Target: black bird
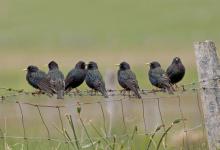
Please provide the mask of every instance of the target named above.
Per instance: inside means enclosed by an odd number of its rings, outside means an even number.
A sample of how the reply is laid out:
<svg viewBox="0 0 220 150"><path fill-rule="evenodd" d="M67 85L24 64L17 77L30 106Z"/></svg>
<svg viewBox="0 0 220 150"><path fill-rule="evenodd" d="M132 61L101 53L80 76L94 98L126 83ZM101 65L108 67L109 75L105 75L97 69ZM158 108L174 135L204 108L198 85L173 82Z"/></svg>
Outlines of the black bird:
<svg viewBox="0 0 220 150"><path fill-rule="evenodd" d="M54 92L54 91L46 74L46 73L40 70L39 69L38 67L31 65L27 67L28 68L24 70L27 71L26 78L26 79L31 86L35 88L40 90L41 91L46 92L48 94L52 96Z"/></svg>
<svg viewBox="0 0 220 150"><path fill-rule="evenodd" d="M98 69L98 67L96 63L92 61L88 63L87 68L86 78L85 79L86 83L88 86L89 87L95 90L95 91L99 91L105 98L108 98L107 92L105 86L105 84L101 75Z"/></svg>
<svg viewBox="0 0 220 150"><path fill-rule="evenodd" d="M173 90L174 91L172 86L170 82L170 80L165 71L162 69L160 64L158 64L160 63L155 61L150 63L146 63L149 65L150 65L150 69L148 73L149 79L152 85L153 85L164 90L168 91L169 94L173 94Z"/></svg>
<svg viewBox="0 0 220 150"><path fill-rule="evenodd" d="M50 82L57 94L57 99L63 99L64 97L65 84L64 77L63 73L60 71L58 65L55 61L51 61L48 65L49 70L48 73L48 77L50 78Z"/></svg>
<svg viewBox="0 0 220 150"><path fill-rule="evenodd" d="M71 89L76 88L81 85L84 81L86 76L86 68L85 70L86 65L85 62L81 61L79 61L75 66L75 68L70 71L66 77L65 82L65 91L69 92Z"/></svg>
<svg viewBox="0 0 220 150"><path fill-rule="evenodd" d="M139 93L139 87L138 82L134 73L131 71L130 66L127 62L121 62L123 63L119 63L121 64L116 66L119 66L118 75L118 81L121 86L127 91L133 91L138 98L141 98L141 95Z"/></svg>
<svg viewBox="0 0 220 150"><path fill-rule="evenodd" d="M169 78L171 83L174 84L179 83L177 82L181 81L185 74L185 68L181 61L182 60L178 57L175 57L173 60L171 65L167 68L166 72Z"/></svg>

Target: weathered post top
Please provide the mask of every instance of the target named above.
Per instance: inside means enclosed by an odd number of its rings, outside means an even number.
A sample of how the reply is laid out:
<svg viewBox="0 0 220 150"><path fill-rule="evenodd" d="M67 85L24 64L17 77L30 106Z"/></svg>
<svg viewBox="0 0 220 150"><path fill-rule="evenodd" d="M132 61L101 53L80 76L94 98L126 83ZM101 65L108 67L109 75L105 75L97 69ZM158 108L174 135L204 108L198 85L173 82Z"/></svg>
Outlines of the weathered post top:
<svg viewBox="0 0 220 150"><path fill-rule="evenodd" d="M209 149L212 150L220 149L220 92L219 79L220 71L219 60L217 55L216 48L214 42L208 40L204 42L198 42L194 43L196 61L198 73L199 81L200 81L201 95L202 106L204 115L205 126L206 128L208 141Z"/></svg>

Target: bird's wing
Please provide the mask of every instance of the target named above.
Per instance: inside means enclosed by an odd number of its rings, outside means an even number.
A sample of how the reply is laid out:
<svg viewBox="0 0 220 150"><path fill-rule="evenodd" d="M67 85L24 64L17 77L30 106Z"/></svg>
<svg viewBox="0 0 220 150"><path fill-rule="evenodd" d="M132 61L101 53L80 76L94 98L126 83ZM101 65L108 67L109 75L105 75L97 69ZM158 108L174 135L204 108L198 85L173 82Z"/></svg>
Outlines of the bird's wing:
<svg viewBox="0 0 220 150"><path fill-rule="evenodd" d="M164 83L169 83L170 81L169 77L165 74L167 73L162 74L162 76L160 77L160 81Z"/></svg>
<svg viewBox="0 0 220 150"><path fill-rule="evenodd" d="M169 82L169 80L168 76L167 76L165 71L160 68L154 68L156 69L152 70L150 74L151 74L151 76L152 80L153 80L157 83L159 84Z"/></svg>
<svg viewBox="0 0 220 150"><path fill-rule="evenodd" d="M64 76L62 72L60 70L56 69L49 71L47 75L53 80L57 80L62 79L64 80Z"/></svg>
<svg viewBox="0 0 220 150"><path fill-rule="evenodd" d="M92 73L90 78L92 79L92 83L94 88L103 94L104 97L105 95L106 99L108 97L106 88L105 87L105 83L102 77L102 76L98 70L94 70L94 72Z"/></svg>
<svg viewBox="0 0 220 150"><path fill-rule="evenodd" d="M169 74L172 72L172 64L167 68L166 73Z"/></svg>
<svg viewBox="0 0 220 150"><path fill-rule="evenodd" d="M127 84L131 84L128 86L133 86L138 89L139 89L138 80L137 82L136 76L131 70L127 70L126 72L125 70L125 77L127 78L126 81L127 79Z"/></svg>
<svg viewBox="0 0 220 150"><path fill-rule="evenodd" d="M43 91L47 92L47 93L52 95L55 91L53 87L50 83L50 81L46 78L44 78L40 80L37 85L38 85L39 89L41 89Z"/></svg>
<svg viewBox="0 0 220 150"><path fill-rule="evenodd" d="M74 77L76 74L76 70L74 69L72 70L68 73L68 74L65 79L65 86L68 87L70 83L71 84L73 81L74 83Z"/></svg>
<svg viewBox="0 0 220 150"><path fill-rule="evenodd" d="M51 84L50 85L50 81L49 79L45 73L41 71L38 72L34 74L33 73L33 78L35 78L38 82L36 83L40 90L47 92L47 93L52 95L54 92L54 90Z"/></svg>
<svg viewBox="0 0 220 150"><path fill-rule="evenodd" d="M137 82L136 77L134 73L130 70L125 70L127 71L122 71L121 77L125 85L132 91L136 94L138 98L141 98L140 94L138 92L139 88L138 81Z"/></svg>
<svg viewBox="0 0 220 150"><path fill-rule="evenodd" d="M150 79L151 77L151 82L154 82L154 85L156 85L161 88L166 89L167 89L170 94L173 94L172 85L170 84L170 80L165 71L160 68L154 68L156 69L152 70L150 74L151 74Z"/></svg>
<svg viewBox="0 0 220 150"><path fill-rule="evenodd" d="M52 69L54 70L50 70L47 75L47 79L48 79L52 88L55 92L56 93L61 92L59 91L64 91L65 87L64 76L62 72L57 69Z"/></svg>
<svg viewBox="0 0 220 150"><path fill-rule="evenodd" d="M175 94L173 93L174 91L174 90L170 81L170 79L165 72L162 76L160 83L161 83L162 87L164 87L168 92L170 94Z"/></svg>
<svg viewBox="0 0 220 150"><path fill-rule="evenodd" d="M98 70L95 70L94 75L93 73L93 78L94 82L93 82L95 86L95 87L99 87L103 88L104 87L105 89L105 84L103 80L102 76Z"/></svg>
<svg viewBox="0 0 220 150"><path fill-rule="evenodd" d="M171 78L176 74L176 70L179 68L176 68L176 66L172 64L167 68L166 74L167 74L169 78Z"/></svg>

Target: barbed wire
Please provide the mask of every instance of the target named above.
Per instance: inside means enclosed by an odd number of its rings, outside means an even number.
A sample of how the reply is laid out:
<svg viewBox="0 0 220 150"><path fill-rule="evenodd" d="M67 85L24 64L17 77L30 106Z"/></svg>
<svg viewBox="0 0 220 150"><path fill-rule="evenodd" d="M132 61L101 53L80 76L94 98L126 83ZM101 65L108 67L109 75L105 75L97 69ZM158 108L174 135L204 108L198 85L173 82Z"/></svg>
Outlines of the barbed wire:
<svg viewBox="0 0 220 150"><path fill-rule="evenodd" d="M15 100L11 101L6 99L21 96L31 96L42 95L45 93L29 92L10 88L6 88L2 87L0 90L7 91L7 94L2 94L0 99L2 102L2 104L17 104L20 111L20 119L22 126L23 135L21 136L5 135L4 132L6 132L4 129L0 128L1 134L0 139L10 138L11 139L23 139L26 143L26 147L28 150L28 141L31 140L37 141L38 140L45 140L63 143L75 145L74 142L79 142L79 146L85 143L76 138L80 135L75 135L75 138L71 138L66 130L66 123L63 118L69 113L62 114L61 111L68 106L61 104L57 105L53 104L42 104L30 102L23 100ZM145 106L145 102L149 100L155 100L157 103L157 108L160 119L161 125L163 131L156 133L162 135L166 133L166 130L169 125L170 124L166 124L165 117L161 109L161 101L172 100L177 101L178 103L179 116L182 121L184 135L183 140L183 147L187 147L189 150L188 132L192 132L202 128L203 140L205 137L205 130L204 125L203 114L201 108L200 100L199 96L200 90L204 90L209 89L215 87L203 87L203 83L212 81L217 82L220 78L215 78L204 81L200 81L182 85L176 90L174 95L169 95L160 90L155 90L141 89L140 92L142 94L142 98L138 104L142 105L141 106L144 132L138 132L134 135L141 136L151 136L155 134L155 131L151 132L147 131L148 127L146 117ZM85 127L84 120L85 119L81 118L80 112L83 105L91 105L98 104L100 109L99 111L102 117L100 120L102 120L102 127L104 130L104 137L101 133L97 128L95 132L100 136L98 137L90 137L89 133L87 133L87 137L82 139L85 141L92 141L92 146L94 141L102 140L107 138L110 139L115 139L114 135L108 133L106 125L107 123L107 115L105 112L103 105L105 103L111 103L120 102L121 117L124 133L116 136L119 138L134 136L129 131L127 127L128 123L125 118L125 109L124 103L131 100L135 95L123 94L122 90L110 89L107 91L112 98L108 99L104 99L91 101L87 102L76 100L72 103L67 105L75 109L78 113L78 117L81 121L81 128ZM42 124L45 129L47 136L45 137L37 137L27 136L27 127L25 122L24 107L25 105L36 109ZM200 119L200 123L191 127L187 127L188 118L185 117L184 112L182 108L182 100L186 95L194 93ZM47 108L53 109L57 111L57 117L61 125L61 129L57 129L64 138L54 138L51 134L51 130L41 109L42 108ZM80 92L79 94L72 92L66 95L71 96L102 96L98 93L91 95L91 91L85 90ZM164 142L166 146L166 137ZM75 126L72 124L73 128Z"/></svg>
<svg viewBox="0 0 220 150"><path fill-rule="evenodd" d="M39 95L45 95L46 93L40 91L34 92L26 91L23 89L16 89L12 88L0 87L0 91L5 91L10 93L0 95L0 100L4 100L8 98L13 97L24 95L38 96ZM220 77L214 77L216 78L208 79L209 80L196 81L189 83L180 85L176 90L175 88L175 92L196 91L194 90L200 89L215 88L217 87L206 87L200 86L199 88L199 84L202 85L205 83L212 81L219 81L220 79ZM94 90L90 90L86 89L88 90L83 90L76 92L72 92L66 93L66 96L102 96L97 92L92 91ZM107 89L109 96L132 96L128 94L124 94L126 93L125 90L117 89ZM163 93L164 91L165 90L158 89L154 90L146 89L140 89L140 94L144 95L151 94Z"/></svg>

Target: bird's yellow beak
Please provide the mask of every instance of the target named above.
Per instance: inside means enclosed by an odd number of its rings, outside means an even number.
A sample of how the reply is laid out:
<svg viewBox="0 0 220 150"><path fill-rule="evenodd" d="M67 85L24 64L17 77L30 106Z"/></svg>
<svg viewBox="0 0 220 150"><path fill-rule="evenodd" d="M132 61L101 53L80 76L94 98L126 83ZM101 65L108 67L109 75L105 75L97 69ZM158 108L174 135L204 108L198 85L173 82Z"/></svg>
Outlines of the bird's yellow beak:
<svg viewBox="0 0 220 150"><path fill-rule="evenodd" d="M24 70L23 68L23 71L27 71L26 67Z"/></svg>
<svg viewBox="0 0 220 150"><path fill-rule="evenodd" d="M150 65L150 63L145 63L145 65Z"/></svg>
<svg viewBox="0 0 220 150"><path fill-rule="evenodd" d="M120 64L115 64L115 66L120 66Z"/></svg>

